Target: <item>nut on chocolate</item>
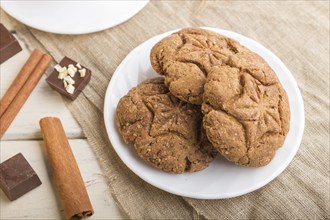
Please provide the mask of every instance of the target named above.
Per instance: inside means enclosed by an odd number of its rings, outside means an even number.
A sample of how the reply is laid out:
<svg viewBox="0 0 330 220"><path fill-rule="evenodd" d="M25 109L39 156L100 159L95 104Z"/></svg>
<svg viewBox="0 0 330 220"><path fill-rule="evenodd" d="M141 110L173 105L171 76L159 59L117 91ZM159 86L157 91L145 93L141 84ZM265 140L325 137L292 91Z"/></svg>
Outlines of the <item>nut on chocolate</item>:
<svg viewBox="0 0 330 220"><path fill-rule="evenodd" d="M76 99L81 92L89 82L91 78L91 70L90 70L73 60L67 57L65 57L60 61L59 65L55 66L53 71L46 80L46 81L50 86L50 87L59 92L59 93L72 100ZM80 72L73 75L72 73L67 75L71 79L65 78L67 76L62 75L59 78L59 73L62 73L66 71L71 70L75 72L77 72L77 68L74 67L76 66L80 70L79 66L80 67L84 69L85 69L85 75L82 77ZM64 78L68 86L66 87L65 88L65 83L63 81ZM71 85L68 89L69 84Z"/></svg>

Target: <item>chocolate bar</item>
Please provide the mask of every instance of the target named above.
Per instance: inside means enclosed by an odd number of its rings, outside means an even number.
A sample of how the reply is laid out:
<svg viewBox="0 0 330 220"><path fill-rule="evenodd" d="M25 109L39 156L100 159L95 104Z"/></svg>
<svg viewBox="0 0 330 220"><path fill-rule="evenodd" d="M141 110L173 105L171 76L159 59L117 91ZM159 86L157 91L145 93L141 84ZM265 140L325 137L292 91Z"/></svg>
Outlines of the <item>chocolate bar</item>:
<svg viewBox="0 0 330 220"><path fill-rule="evenodd" d="M59 92L59 93L72 100L76 99L81 92L89 82L91 78L91 70L90 70L71 59L67 57L64 57L59 64L55 66L53 71L46 80L50 87Z"/></svg>
<svg viewBox="0 0 330 220"><path fill-rule="evenodd" d="M19 44L15 37L14 37L12 33L11 34L1 22L0 24L0 64L1 64L16 54L22 50L22 49Z"/></svg>
<svg viewBox="0 0 330 220"><path fill-rule="evenodd" d="M41 181L33 169L21 153L19 153L0 164L0 187L7 196L9 200L13 201L18 198L40 185L41 185Z"/></svg>

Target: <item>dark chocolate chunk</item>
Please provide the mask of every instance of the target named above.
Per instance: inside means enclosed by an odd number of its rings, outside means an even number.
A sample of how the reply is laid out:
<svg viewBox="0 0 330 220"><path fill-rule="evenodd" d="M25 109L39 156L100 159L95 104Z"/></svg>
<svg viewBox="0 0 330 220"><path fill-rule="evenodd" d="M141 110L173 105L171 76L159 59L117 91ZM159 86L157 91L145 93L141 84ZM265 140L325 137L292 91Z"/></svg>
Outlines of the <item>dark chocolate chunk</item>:
<svg viewBox="0 0 330 220"><path fill-rule="evenodd" d="M66 91L63 80L58 78L59 74L59 73L55 68L53 71L46 80L46 81L53 89L57 91L61 94L73 100L78 97L78 96L88 83L90 81L91 77L91 71L85 67L81 65L81 69L86 69L85 77L81 77L79 72L75 73L74 77L72 78L75 82L73 85L75 88L73 95ZM75 66L78 70L79 71L80 69L76 66L77 62L67 57L65 57L60 61L59 65L62 67L66 67L67 69L70 64L71 64Z"/></svg>
<svg viewBox="0 0 330 220"><path fill-rule="evenodd" d="M22 50L22 49L19 44L15 37L14 37L12 33L11 34L1 22L0 24L0 64L2 63L16 54Z"/></svg>
<svg viewBox="0 0 330 220"><path fill-rule="evenodd" d="M0 187L10 200L12 201L20 197L26 193L40 185L41 185L41 181L33 169L21 153L19 153L0 164Z"/></svg>

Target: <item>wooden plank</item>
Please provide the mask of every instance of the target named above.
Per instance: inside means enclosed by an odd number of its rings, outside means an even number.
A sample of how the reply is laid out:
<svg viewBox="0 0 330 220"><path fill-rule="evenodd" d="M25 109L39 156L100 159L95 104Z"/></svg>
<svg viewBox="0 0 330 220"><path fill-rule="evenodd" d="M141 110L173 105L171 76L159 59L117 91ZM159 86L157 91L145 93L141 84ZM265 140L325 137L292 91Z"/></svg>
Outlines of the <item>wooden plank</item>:
<svg viewBox="0 0 330 220"><path fill-rule="evenodd" d="M51 174L43 141L2 141L0 145L1 158L1 162L20 152L21 152L36 172L41 180L42 185L33 190L14 201L10 201L0 189L0 219L63 219L63 208L57 195L57 191L54 185ZM86 140L69 140L70 144L76 159L85 183L89 196L94 208L95 214L88 219L122 219L125 217L117 207L109 192L104 178L94 154L90 148Z"/></svg>
<svg viewBox="0 0 330 220"><path fill-rule="evenodd" d="M36 139L40 139L41 135L38 122L41 118L47 116L55 116L60 118L67 133L68 138L84 138L84 135L79 125L73 117L69 110L66 107L60 95L49 87L45 81L46 76L43 76L33 92L18 114L13 122L3 137L3 140L17 140ZM0 97L2 97L16 76L20 69L26 61L30 54L23 43L19 42L23 49L24 50L0 65Z"/></svg>

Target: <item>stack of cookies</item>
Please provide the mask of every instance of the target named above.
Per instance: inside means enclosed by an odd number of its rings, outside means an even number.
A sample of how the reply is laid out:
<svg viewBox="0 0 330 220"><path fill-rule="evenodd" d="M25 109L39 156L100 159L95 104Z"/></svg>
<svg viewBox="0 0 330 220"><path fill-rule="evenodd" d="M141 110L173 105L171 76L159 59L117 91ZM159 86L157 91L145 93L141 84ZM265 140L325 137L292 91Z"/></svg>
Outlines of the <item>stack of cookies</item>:
<svg viewBox="0 0 330 220"><path fill-rule="evenodd" d="M152 48L150 56L151 64L155 71L164 77L153 78L143 82L131 90L118 103L116 114L117 126L125 142L134 146L139 156L155 167L167 172L176 173L193 172L205 169L215 157L218 152L228 160L239 165L258 167L268 164L274 156L277 149L282 146L289 129L290 113L287 95L274 72L263 58L241 45L237 41L207 30L196 28L186 28L163 39Z"/></svg>

